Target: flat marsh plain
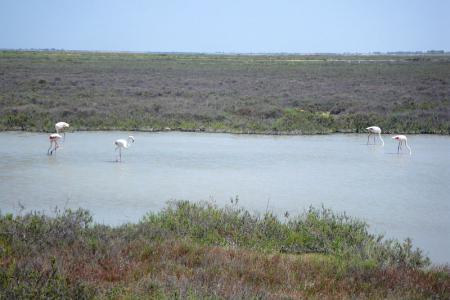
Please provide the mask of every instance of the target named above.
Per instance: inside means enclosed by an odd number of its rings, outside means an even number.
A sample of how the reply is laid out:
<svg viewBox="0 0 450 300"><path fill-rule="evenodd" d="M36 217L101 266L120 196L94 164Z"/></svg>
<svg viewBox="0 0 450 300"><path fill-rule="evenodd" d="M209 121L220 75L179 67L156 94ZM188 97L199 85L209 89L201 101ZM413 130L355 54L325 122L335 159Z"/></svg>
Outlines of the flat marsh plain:
<svg viewBox="0 0 450 300"><path fill-rule="evenodd" d="M336 55L232 55L173 54L19 51L0 51L0 130L53 131L54 122L63 120L71 124L75 130L163 130L168 127L172 130L247 133L292 134L307 134L341 132L360 132L369 125L378 125L387 133L427 133L450 134L450 55L386 56L382 55L362 56Z"/></svg>

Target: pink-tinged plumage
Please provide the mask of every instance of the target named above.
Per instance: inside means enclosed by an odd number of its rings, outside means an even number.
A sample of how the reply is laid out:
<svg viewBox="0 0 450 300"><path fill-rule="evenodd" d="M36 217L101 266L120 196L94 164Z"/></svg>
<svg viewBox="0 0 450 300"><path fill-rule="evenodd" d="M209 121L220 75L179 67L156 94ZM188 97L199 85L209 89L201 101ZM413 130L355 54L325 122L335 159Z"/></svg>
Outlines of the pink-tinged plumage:
<svg viewBox="0 0 450 300"><path fill-rule="evenodd" d="M50 133L49 139L52 140L58 140L62 138L63 137L59 134L55 133L51 134Z"/></svg>
<svg viewBox="0 0 450 300"><path fill-rule="evenodd" d="M58 141L63 137L61 135L57 133L54 133L49 136L50 146L48 150L48 154L51 155L52 155L59 147Z"/></svg>
<svg viewBox="0 0 450 300"><path fill-rule="evenodd" d="M411 156L412 153L411 148L409 146L407 142L407 137L404 135L396 135L391 138L399 141L398 148L398 154L402 148L402 145L405 144L405 145L408 149Z"/></svg>

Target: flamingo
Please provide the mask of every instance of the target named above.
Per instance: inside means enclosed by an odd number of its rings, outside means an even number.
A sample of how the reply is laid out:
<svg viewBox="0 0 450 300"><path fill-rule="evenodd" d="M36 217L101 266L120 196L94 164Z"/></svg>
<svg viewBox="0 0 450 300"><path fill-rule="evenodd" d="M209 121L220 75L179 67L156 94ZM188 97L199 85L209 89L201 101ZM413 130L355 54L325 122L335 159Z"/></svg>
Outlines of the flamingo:
<svg viewBox="0 0 450 300"><path fill-rule="evenodd" d="M402 147L402 146L404 142L409 151L410 155L412 154L411 149L408 144L407 141L407 137L404 135L397 135L393 137L392 138L399 141L398 148L398 154Z"/></svg>
<svg viewBox="0 0 450 300"><path fill-rule="evenodd" d="M121 149L124 148L128 148L132 142L133 144L135 140L133 136L129 136L127 140L123 139L119 139L114 142L115 146L116 146L115 150L119 149L119 159L118 161L116 157L116 162L121 161Z"/></svg>
<svg viewBox="0 0 450 300"><path fill-rule="evenodd" d="M369 132L368 137L367 144L369 144L369 139L372 133L373 134L378 134L379 137L382 143L382 146L384 146L384 142L381 136L381 128L376 126L371 126L366 128ZM375 143L375 139L376 137L374 135L374 145Z"/></svg>
<svg viewBox="0 0 450 300"><path fill-rule="evenodd" d="M63 137L60 134L56 133L49 135L50 146L48 150L48 155L52 155L59 147L58 141ZM53 146L54 144L54 148Z"/></svg>
<svg viewBox="0 0 450 300"><path fill-rule="evenodd" d="M63 134L63 138L64 136L63 140L65 140L65 128L69 128L69 124L65 122L59 122L55 124L56 133L60 134L58 133L62 132Z"/></svg>

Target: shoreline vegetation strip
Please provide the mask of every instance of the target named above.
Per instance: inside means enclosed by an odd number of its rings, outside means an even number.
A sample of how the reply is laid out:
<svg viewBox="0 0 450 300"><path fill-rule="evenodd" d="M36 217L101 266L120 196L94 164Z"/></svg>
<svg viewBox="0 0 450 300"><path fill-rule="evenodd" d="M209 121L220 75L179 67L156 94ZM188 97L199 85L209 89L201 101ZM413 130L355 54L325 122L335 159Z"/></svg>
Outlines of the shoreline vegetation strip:
<svg viewBox="0 0 450 300"><path fill-rule="evenodd" d="M94 223L91 214L84 209L56 211L50 216L38 212L24 213L16 215L0 213L0 299L26 298L129 299L143 298L154 299L199 299L248 298L269 299L279 298L388 299L446 299L450 297L450 265L433 266L420 249L414 248L410 239L401 242L370 233L365 222L323 207L317 208L311 207L299 215L278 217L271 213L253 214L237 205L237 198L229 205L221 207L209 202L170 201L162 211L147 213L139 222L113 227Z"/></svg>

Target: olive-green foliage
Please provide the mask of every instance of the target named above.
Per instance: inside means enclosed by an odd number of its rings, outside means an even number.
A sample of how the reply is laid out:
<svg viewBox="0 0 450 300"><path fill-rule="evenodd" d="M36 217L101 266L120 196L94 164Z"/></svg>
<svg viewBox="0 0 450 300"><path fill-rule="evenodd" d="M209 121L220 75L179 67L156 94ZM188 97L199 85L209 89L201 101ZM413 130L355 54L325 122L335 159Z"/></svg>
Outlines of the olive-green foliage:
<svg viewBox="0 0 450 300"><path fill-rule="evenodd" d="M273 290L283 291L295 288L293 295L299 291L313 297L326 290L329 295L361 295L378 298L397 294L406 297L447 297L450 277L447 269L426 271L421 268L430 263L419 249L413 249L410 239L402 243L395 240L383 240L382 236L374 235L368 232L368 225L364 222L324 208L310 208L299 216L280 218L269 212L262 215L252 214L237 205L237 197L230 206L221 207L205 202L173 201L163 211L148 213L138 224L128 224L117 227L94 224L91 215L84 210L56 212L53 218L40 213L29 213L22 215L0 214L0 299L70 299L113 298L184 299L233 297L242 298L269 298ZM307 280L314 280L316 285L309 285ZM334 289L330 282L338 284Z"/></svg>
<svg viewBox="0 0 450 300"><path fill-rule="evenodd" d="M274 122L273 127L274 130L280 132L296 132L309 134L314 133L330 133L336 131L336 124L335 117L328 112L317 111L317 112L306 111L301 109L286 109L283 113L283 115Z"/></svg>
<svg viewBox="0 0 450 300"><path fill-rule="evenodd" d="M423 256L421 249L413 249L409 238L403 243L393 240L384 241L382 236L369 233L367 223L350 217L345 214L339 214L325 208L318 209L311 207L302 215L288 218L284 222L269 212L262 216L252 215L247 210L234 206L220 208L210 203L193 203L186 201L170 202L168 207L159 213L149 213L140 224L141 230L158 228L161 237L169 233L181 237L187 236L201 243L213 245L247 247L253 249L272 252L295 253L323 253L338 256L348 261L353 260L372 262L376 264L387 265L397 264L413 268L422 267L429 264L429 259Z"/></svg>
<svg viewBox="0 0 450 300"><path fill-rule="evenodd" d="M52 260L51 267L48 271L35 266L34 267L12 264L8 269L0 268L0 299L91 299L94 294L93 290L80 283L70 283L60 274L56 265L55 260Z"/></svg>
<svg viewBox="0 0 450 300"><path fill-rule="evenodd" d="M0 261L7 262L0 267L0 299L85 299L93 297L93 291L81 282L68 282L61 273L54 256L49 255L47 261L36 259L52 247L64 247L72 244L81 238L92 218L87 211L81 210L74 211L68 210L56 217L51 218L41 214L35 213L14 217L10 214L0 215Z"/></svg>

